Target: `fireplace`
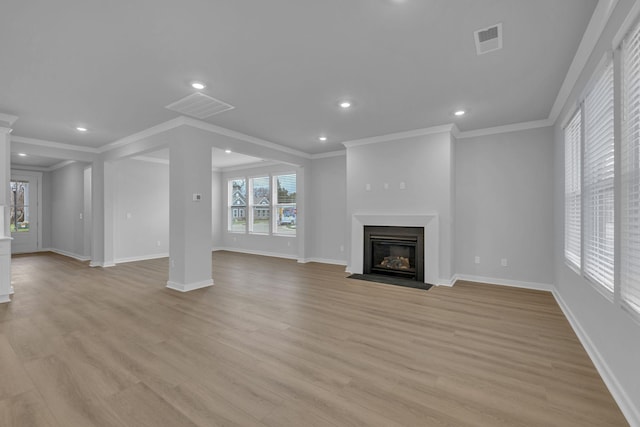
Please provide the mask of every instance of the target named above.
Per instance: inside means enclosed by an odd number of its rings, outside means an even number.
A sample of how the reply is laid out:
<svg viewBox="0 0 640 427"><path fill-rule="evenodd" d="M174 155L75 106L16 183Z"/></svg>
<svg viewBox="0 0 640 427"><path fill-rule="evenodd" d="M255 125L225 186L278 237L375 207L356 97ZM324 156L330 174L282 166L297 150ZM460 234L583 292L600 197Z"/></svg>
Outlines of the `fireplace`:
<svg viewBox="0 0 640 427"><path fill-rule="evenodd" d="M424 283L424 227L371 226L364 226L364 240L363 273L395 276Z"/></svg>

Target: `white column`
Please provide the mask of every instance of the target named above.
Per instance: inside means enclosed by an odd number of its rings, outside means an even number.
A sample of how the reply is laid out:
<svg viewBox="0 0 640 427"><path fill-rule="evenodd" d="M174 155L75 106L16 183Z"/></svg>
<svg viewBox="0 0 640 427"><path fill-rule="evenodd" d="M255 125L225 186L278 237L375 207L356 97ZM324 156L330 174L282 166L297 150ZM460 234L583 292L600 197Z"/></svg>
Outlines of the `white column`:
<svg viewBox="0 0 640 427"><path fill-rule="evenodd" d="M114 266L114 249L113 245L114 233L113 226L114 220L113 187L114 179L113 164L100 159L92 162L91 175L91 212L92 216L91 255L90 267L109 267Z"/></svg>
<svg viewBox="0 0 640 427"><path fill-rule="evenodd" d="M208 143L200 141L185 141L177 140L170 143L170 264L168 288L184 292L213 285L212 274L212 210L211 147Z"/></svg>
<svg viewBox="0 0 640 427"><path fill-rule="evenodd" d="M10 203L10 135L11 129L7 127L0 127L0 220L1 224L0 233L0 303L10 302L10 296L13 292L11 284L11 252L10 215L9 211Z"/></svg>

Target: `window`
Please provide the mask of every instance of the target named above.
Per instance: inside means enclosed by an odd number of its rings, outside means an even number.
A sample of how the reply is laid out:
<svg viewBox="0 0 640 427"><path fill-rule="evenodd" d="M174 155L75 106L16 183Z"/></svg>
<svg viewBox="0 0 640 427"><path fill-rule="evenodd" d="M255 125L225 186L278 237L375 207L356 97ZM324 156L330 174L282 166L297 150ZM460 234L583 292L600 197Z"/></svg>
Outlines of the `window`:
<svg viewBox="0 0 640 427"><path fill-rule="evenodd" d="M288 174L286 175L280 175L272 177L274 181L273 188L275 189L274 200L276 200L274 207L274 216L275 222L274 229L274 233L288 235L296 235L297 212L296 203L296 174Z"/></svg>
<svg viewBox="0 0 640 427"><path fill-rule="evenodd" d="M621 244L620 291L623 304L640 314L640 26L637 26L623 42L622 50L623 94L623 114L621 150L621 204Z"/></svg>
<svg viewBox="0 0 640 427"><path fill-rule="evenodd" d="M30 217L29 212L29 182L17 181L11 181L10 184L11 191L10 198L10 232L28 232L30 228L29 221Z"/></svg>
<svg viewBox="0 0 640 427"><path fill-rule="evenodd" d="M584 275L612 293L614 288L614 140L613 111L614 107L613 96L613 65L610 61L584 101L584 136L583 181L582 191L583 197L583 252L582 267Z"/></svg>
<svg viewBox="0 0 640 427"><path fill-rule="evenodd" d="M566 261L571 265L577 268L581 268L581 159L582 139L581 135L582 129L581 111L579 110L570 121L564 131L565 145L565 238L564 252Z"/></svg>
<svg viewBox="0 0 640 427"><path fill-rule="evenodd" d="M232 232L268 235L295 236L298 218L296 202L297 192L296 173L261 176L249 178L235 178L228 180L228 231Z"/></svg>
<svg viewBox="0 0 640 427"><path fill-rule="evenodd" d="M249 232L260 234L270 234L270 215L271 205L270 180L268 176L264 177L250 178L250 185L251 189L250 194L250 201L251 217L249 227Z"/></svg>
<svg viewBox="0 0 640 427"><path fill-rule="evenodd" d="M246 232L247 216L247 202L246 180L242 178L229 180L228 185L228 230L234 232Z"/></svg>

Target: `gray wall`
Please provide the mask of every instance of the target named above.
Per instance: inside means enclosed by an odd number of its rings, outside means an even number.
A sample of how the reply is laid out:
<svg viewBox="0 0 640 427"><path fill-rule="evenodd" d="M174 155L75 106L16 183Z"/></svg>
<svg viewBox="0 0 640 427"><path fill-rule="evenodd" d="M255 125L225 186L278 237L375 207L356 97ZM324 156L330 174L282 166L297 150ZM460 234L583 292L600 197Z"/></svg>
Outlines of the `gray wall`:
<svg viewBox="0 0 640 427"><path fill-rule="evenodd" d="M552 193L553 135L552 128L534 129L458 140L456 148L456 273L466 278L489 279L494 282L525 282L543 287L551 288L554 280L553 275L552 244L553 240ZM507 267L501 265L501 259L507 259ZM477 255L480 259L480 264L474 263Z"/></svg>
<svg viewBox="0 0 640 427"><path fill-rule="evenodd" d="M87 165L80 162L76 162L51 172L48 177L49 184L46 185L51 208L50 213L50 232L51 238L49 248L80 259L86 258L84 254L84 223L79 214L84 214L84 170ZM45 209L42 216L46 216ZM43 204L45 195L43 193Z"/></svg>
<svg viewBox="0 0 640 427"><path fill-rule="evenodd" d="M633 414L633 421L629 419L632 425L640 425L640 371L638 363L640 359L640 324L634 320L620 307L619 303L610 301L599 293L590 283L565 264L563 250L564 222L564 146L562 124L573 112L581 95L606 52L610 51L613 39L619 30L629 11L635 2L630 0L619 0L615 10L596 47L563 109L555 126L554 165L554 222L555 226L554 253L555 277L558 297L566 313L613 394L627 416Z"/></svg>
<svg viewBox="0 0 640 427"><path fill-rule="evenodd" d="M347 254L346 250L348 236L346 230L346 155L312 160L311 177L307 196L310 201L308 214L310 235L307 240L308 250L308 259L313 261L346 265Z"/></svg>
<svg viewBox="0 0 640 427"><path fill-rule="evenodd" d="M168 256L169 250L169 165L132 159L124 159L114 163L115 170L114 213L114 257L116 263L140 259Z"/></svg>
<svg viewBox="0 0 640 427"><path fill-rule="evenodd" d="M298 257L298 238L287 236L272 236L252 234L234 233L228 231L228 216L227 212L228 188L227 184L229 179L244 177L264 176L270 173L274 174L296 172L298 175L298 183L297 187L298 199L298 209L300 215L304 215L299 206L300 195L305 190L300 184L300 177L301 169L287 164L280 164L267 166L242 169L228 170L222 173L222 203L224 203L221 225L222 233L222 245L217 248L234 251L297 259ZM299 234L301 225L299 220L298 227Z"/></svg>

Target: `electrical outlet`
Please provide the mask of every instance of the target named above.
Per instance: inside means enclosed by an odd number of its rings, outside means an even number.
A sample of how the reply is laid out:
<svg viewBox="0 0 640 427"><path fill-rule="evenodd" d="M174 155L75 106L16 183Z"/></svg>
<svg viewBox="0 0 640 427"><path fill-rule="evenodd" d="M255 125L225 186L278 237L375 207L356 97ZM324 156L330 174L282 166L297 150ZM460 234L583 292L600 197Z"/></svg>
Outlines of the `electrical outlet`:
<svg viewBox="0 0 640 427"><path fill-rule="evenodd" d="M161 241L159 240L157 240L156 244L159 248L161 245Z"/></svg>
<svg viewBox="0 0 640 427"><path fill-rule="evenodd" d="M502 258L501 261L501 266L505 267L509 264L508 263L506 258Z"/></svg>
<svg viewBox="0 0 640 427"><path fill-rule="evenodd" d="M480 264L480 258L479 256L475 256L475 264Z"/></svg>
<svg viewBox="0 0 640 427"><path fill-rule="evenodd" d="M344 245L340 245L339 250L341 251L339 252L344 252Z"/></svg>

